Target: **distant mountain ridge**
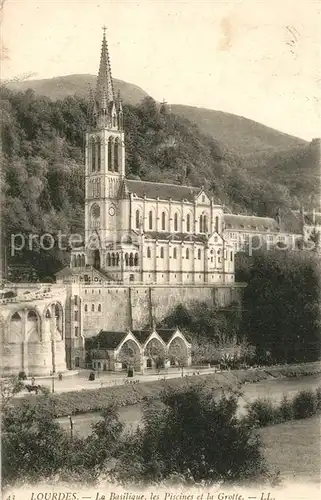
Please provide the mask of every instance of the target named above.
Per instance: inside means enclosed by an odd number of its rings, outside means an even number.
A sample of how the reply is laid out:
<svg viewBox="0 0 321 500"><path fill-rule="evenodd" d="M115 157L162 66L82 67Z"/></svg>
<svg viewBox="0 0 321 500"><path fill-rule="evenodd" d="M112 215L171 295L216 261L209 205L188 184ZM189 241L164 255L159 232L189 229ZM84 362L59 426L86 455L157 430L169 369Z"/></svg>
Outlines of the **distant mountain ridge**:
<svg viewBox="0 0 321 500"><path fill-rule="evenodd" d="M306 141L281 132L244 117L225 112L177 104L172 104L169 108L176 114L191 121L199 127L200 131L212 137L230 152L245 156L265 152L272 152L283 151L294 147L307 145ZM95 88L97 76L88 74L77 74L45 79L33 79L17 82L13 82L8 85L11 90L23 91L31 87L39 95L47 96L53 100L62 99L67 96L74 95L85 97L89 95L89 88ZM123 101L128 104L136 105L149 95L143 89L133 84L114 78L116 92L119 88Z"/></svg>
<svg viewBox="0 0 321 500"><path fill-rule="evenodd" d="M7 86L12 90L19 91L24 91L31 87L38 95L43 95L53 100L63 99L68 96L76 95L83 98L89 97L89 88L95 89L97 78L95 75L85 74L76 74L44 79L34 79L10 82ZM123 100L127 104L136 105L149 95L138 86L117 79L113 79L116 92L119 90Z"/></svg>

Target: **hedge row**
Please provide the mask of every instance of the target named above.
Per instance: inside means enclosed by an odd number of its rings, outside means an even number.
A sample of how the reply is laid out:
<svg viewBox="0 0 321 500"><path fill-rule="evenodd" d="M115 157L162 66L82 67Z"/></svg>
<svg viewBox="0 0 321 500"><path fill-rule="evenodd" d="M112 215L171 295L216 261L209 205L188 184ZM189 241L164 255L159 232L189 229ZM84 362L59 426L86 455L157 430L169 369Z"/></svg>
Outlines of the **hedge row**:
<svg viewBox="0 0 321 500"><path fill-rule="evenodd" d="M277 424L296 419L305 419L317 414L321 411L321 386L314 391L312 390L304 390L299 392L291 399L284 395L280 403L276 404L269 398L260 398L247 405L247 414L245 418L248 422L255 424L260 427L265 427L269 425Z"/></svg>
<svg viewBox="0 0 321 500"><path fill-rule="evenodd" d="M146 399L157 399L165 386L176 387L181 387L190 384L198 384L202 382L207 390L219 390L239 387L245 383L253 383L272 378L280 378L284 376L292 376L295 372L299 376L316 374L320 372L321 368L319 363L311 363L304 365L299 365L296 367L281 366L272 368L256 370L243 370L229 371L198 376L192 376L169 379L165 381L160 380L132 385L115 386L96 389L92 389L62 393L51 394L46 399L49 405L53 403L55 417L61 417L70 414L76 414L101 411L112 403L116 403L118 407L126 406L140 403ZM36 403L42 395L34 396L27 396L30 400ZM15 405L21 404L22 400L27 398L20 398L13 401Z"/></svg>

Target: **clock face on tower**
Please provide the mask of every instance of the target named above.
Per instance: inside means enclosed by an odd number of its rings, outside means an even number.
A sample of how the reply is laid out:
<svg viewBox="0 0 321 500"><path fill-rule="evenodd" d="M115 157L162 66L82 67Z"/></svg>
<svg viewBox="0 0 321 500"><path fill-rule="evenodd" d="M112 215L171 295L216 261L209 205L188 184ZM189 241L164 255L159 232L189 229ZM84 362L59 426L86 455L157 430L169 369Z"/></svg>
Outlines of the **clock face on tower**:
<svg viewBox="0 0 321 500"><path fill-rule="evenodd" d="M114 216L115 214L115 208L111 206L109 209L109 214L110 216Z"/></svg>

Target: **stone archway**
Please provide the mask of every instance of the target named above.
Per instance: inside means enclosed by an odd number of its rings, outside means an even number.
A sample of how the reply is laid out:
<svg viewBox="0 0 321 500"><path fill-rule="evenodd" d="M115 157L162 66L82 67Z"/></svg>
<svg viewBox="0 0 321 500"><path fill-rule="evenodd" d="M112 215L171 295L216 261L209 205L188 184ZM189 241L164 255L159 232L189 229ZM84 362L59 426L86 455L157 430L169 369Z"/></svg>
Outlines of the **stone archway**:
<svg viewBox="0 0 321 500"><path fill-rule="evenodd" d="M147 343L144 349L144 354L145 364L146 368L151 368L159 370L165 367L166 357L167 359L166 350L164 346L158 338L151 338Z"/></svg>
<svg viewBox="0 0 321 500"><path fill-rule="evenodd" d="M132 369L136 371L140 371L141 367L141 354L139 345L132 339L127 339L122 345L116 357L118 363L122 363L122 368L127 370Z"/></svg>
<svg viewBox="0 0 321 500"><path fill-rule="evenodd" d="M173 338L173 339L168 346L167 351L168 357L170 361L171 366L175 366L180 367L183 371L183 368L189 365L189 351L185 341L180 337L178 336Z"/></svg>

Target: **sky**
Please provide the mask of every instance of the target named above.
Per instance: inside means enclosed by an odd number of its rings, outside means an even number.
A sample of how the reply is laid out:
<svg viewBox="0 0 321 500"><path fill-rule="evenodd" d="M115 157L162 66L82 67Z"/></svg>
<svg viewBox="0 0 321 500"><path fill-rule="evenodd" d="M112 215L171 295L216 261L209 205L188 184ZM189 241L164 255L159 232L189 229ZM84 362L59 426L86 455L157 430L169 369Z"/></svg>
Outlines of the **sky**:
<svg viewBox="0 0 321 500"><path fill-rule="evenodd" d="M103 25L107 25L107 33L113 76L139 86L157 100L165 100L171 104L184 104L219 110L241 115L282 131L308 140L321 136L321 2L308 0L249 0L209 1L195 0L183 1L161 0L124 1L78 0L0 0L4 4L1 13L1 78L5 80L16 78L48 78L61 75L86 73L97 74L98 70Z"/></svg>

